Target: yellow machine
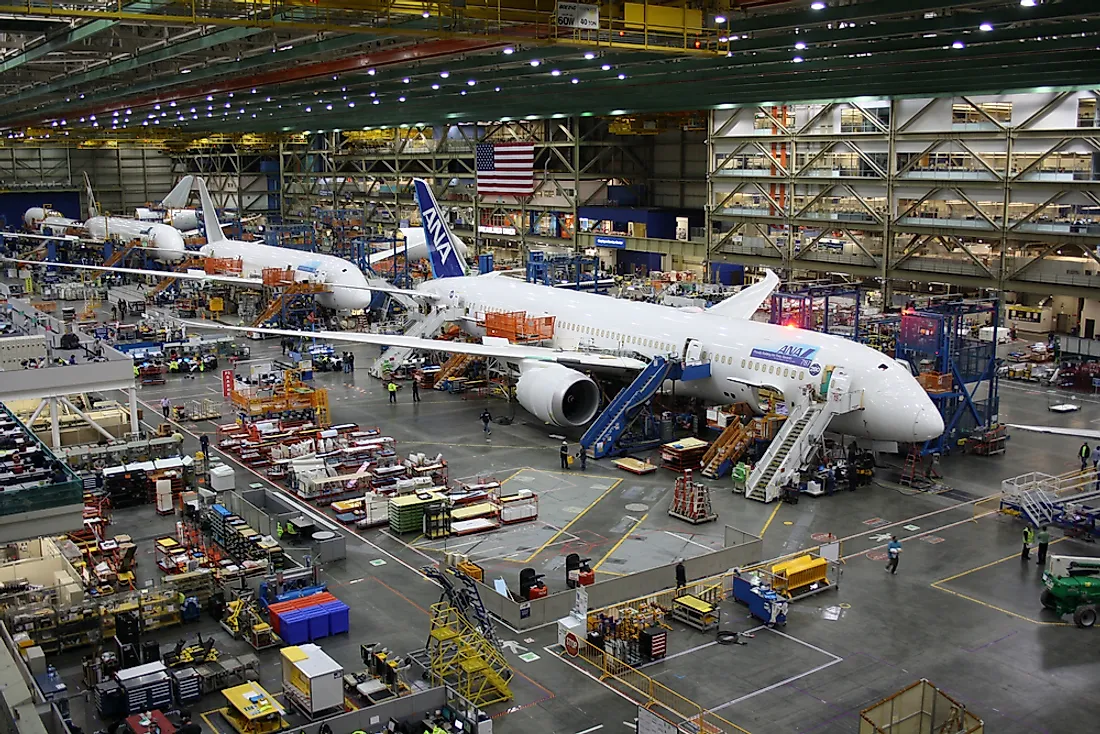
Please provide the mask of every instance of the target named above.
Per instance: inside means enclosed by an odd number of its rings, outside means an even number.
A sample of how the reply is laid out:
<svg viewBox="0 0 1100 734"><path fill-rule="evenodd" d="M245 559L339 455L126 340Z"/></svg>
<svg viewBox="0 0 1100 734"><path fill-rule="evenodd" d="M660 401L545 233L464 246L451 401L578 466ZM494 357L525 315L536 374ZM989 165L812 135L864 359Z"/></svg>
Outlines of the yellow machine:
<svg viewBox="0 0 1100 734"><path fill-rule="evenodd" d="M286 710L278 701L255 682L251 682L221 691L230 705L219 710L239 734L270 734L286 727L287 723L282 717Z"/></svg>
<svg viewBox="0 0 1100 734"><path fill-rule="evenodd" d="M808 555L804 555L775 565L770 569L773 576L772 587L778 593L791 597L815 584L828 584L827 578L828 562L825 558Z"/></svg>

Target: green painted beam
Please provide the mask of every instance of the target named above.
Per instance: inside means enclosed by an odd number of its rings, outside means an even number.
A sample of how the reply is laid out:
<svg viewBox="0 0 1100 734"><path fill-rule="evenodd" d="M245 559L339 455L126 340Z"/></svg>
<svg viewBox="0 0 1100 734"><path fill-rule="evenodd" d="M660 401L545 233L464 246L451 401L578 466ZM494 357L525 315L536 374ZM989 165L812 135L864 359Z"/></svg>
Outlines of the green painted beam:
<svg viewBox="0 0 1100 734"><path fill-rule="evenodd" d="M220 44L235 42L265 32L262 28L230 27L184 42L157 49L129 58L99 66L85 72L69 75L46 84L40 85L3 99L6 106L16 106L35 98L93 82L114 75L130 72L148 65L204 50Z"/></svg>
<svg viewBox="0 0 1100 734"><path fill-rule="evenodd" d="M40 43L0 63L0 73L5 73L50 54L63 50L74 44L98 34L119 24L114 20L94 20L69 29L64 33L44 40ZM167 4L164 0L139 0L139 2L129 4L123 9L131 12L142 12L157 9Z"/></svg>
<svg viewBox="0 0 1100 734"><path fill-rule="evenodd" d="M706 79L684 78L677 85L675 95L655 95L627 87L617 92L607 89L581 94L536 87L505 99L495 98L492 92L465 95L445 95L413 105L370 106L366 111L341 109L322 115L295 115L291 110L281 110L277 118L214 121L196 120L195 129L266 131L317 129L359 129L365 126L394 126L403 124L470 121L534 115L544 118L559 115L585 114L606 115L617 109L638 112L712 108L727 104L748 105L769 101L804 102L833 101L863 96L917 97L1008 92L1047 87L1057 78L1057 88L1089 88L1095 86L1098 70L1095 52L1082 51L1073 53L1046 54L1048 61L1040 65L1024 58L1010 72L1003 67L1003 60L961 65L947 75L942 69L885 68L835 80L822 75L782 82L764 78L729 79L722 85Z"/></svg>
<svg viewBox="0 0 1100 734"><path fill-rule="evenodd" d="M373 39L365 35L339 36L338 37L298 46L291 50L274 54L261 54L228 64L222 64L204 69L198 69L187 75L165 75L146 82L127 85L125 96L116 91L109 91L86 96L80 103L84 106L93 106L114 101L124 104L126 96L142 95L177 86L193 86L227 76L237 76L254 72L267 66L292 64L312 60L369 42ZM74 105L62 101L53 103L33 112L46 118L66 113ZM27 110L0 116L0 125L29 116Z"/></svg>

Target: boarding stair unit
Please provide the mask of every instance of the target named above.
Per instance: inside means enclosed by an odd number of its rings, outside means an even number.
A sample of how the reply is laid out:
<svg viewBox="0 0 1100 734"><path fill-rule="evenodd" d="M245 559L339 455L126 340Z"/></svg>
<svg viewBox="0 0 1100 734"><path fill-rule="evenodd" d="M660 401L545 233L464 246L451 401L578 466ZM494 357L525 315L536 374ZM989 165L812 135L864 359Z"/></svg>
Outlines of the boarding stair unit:
<svg viewBox="0 0 1100 734"><path fill-rule="evenodd" d="M1001 507L1018 511L1025 521L1037 527L1049 524L1059 525L1071 522L1070 517L1100 517L1100 483L1095 470L1088 469L1081 471L1073 471L1058 475L1051 475L1039 472L1032 472L1002 481Z"/></svg>
<svg viewBox="0 0 1100 734"><path fill-rule="evenodd" d="M327 284L310 281L298 281L280 288L277 296L268 302L267 307L253 320L252 327L260 327L278 315L296 299L303 297L311 298L317 294L328 291Z"/></svg>
<svg viewBox="0 0 1100 734"><path fill-rule="evenodd" d="M179 278L172 276L168 276L159 281L146 295L148 299L154 299L160 294L165 292L173 285L179 282ZM183 273L190 269L201 269L204 261L200 258L193 258L176 265L173 269L177 272Z"/></svg>
<svg viewBox="0 0 1100 734"><path fill-rule="evenodd" d="M112 253L103 263L103 267L115 267L122 263L129 255L135 249L142 245L141 240L135 239L123 245L114 246Z"/></svg>
<svg viewBox="0 0 1100 734"><path fill-rule="evenodd" d="M643 426L634 425L651 418L646 410L652 398L666 380L686 380L707 378L710 374L710 363L683 365L680 361L657 355L635 378L630 384L622 389L596 418L581 438L582 450L588 451L592 457L597 459L650 448L659 444L661 439Z"/></svg>
<svg viewBox="0 0 1100 734"><path fill-rule="evenodd" d="M436 389L443 389L443 383L452 378L460 376L474 359L471 355L460 353L455 353L449 357L447 361L440 367L440 371L436 377Z"/></svg>
<svg viewBox="0 0 1100 734"><path fill-rule="evenodd" d="M782 488L789 478L794 477L813 459L825 431L834 416L862 408L863 390L851 390L849 378L840 367L827 372L822 384L827 386L827 393L823 395L815 390L811 396L803 395L796 401L791 401L788 416L766 452L750 474L747 485L746 496L751 499L768 503L778 498Z"/></svg>
<svg viewBox="0 0 1100 734"><path fill-rule="evenodd" d="M701 463L702 467L701 474L705 477L712 479L717 479L729 473L734 462L740 459L752 444L754 437L752 428L742 423L738 420L733 420L729 424L712 444L704 455Z"/></svg>
<svg viewBox="0 0 1100 734"><path fill-rule="evenodd" d="M405 332L403 336L430 339L448 322L456 320L461 313L451 309L439 308L433 308L429 314L421 317L414 321ZM411 347L391 346L376 359L367 371L371 376L383 378L387 370L391 371L399 369L411 357L415 350Z"/></svg>

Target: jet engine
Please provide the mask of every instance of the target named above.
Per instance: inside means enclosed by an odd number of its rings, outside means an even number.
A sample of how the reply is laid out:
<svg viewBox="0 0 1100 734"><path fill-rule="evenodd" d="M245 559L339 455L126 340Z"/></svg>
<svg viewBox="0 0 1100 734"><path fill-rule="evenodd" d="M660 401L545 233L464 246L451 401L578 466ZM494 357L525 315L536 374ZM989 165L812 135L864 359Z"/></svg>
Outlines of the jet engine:
<svg viewBox="0 0 1100 734"><path fill-rule="evenodd" d="M593 380L578 371L553 363L523 362L522 372L517 384L517 398L522 406L543 421L559 426L574 427L585 425L594 418L599 408L600 394L597 386Z"/></svg>

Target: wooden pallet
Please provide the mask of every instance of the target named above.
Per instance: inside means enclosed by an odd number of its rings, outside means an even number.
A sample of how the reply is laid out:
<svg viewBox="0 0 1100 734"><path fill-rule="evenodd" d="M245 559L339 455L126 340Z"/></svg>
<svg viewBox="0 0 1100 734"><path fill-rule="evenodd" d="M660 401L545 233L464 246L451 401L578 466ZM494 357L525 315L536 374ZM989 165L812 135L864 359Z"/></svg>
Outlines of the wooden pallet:
<svg viewBox="0 0 1100 734"><path fill-rule="evenodd" d="M648 474L657 471L658 466L648 462L626 457L627 458L616 459L611 462L616 467L634 474L641 475Z"/></svg>

